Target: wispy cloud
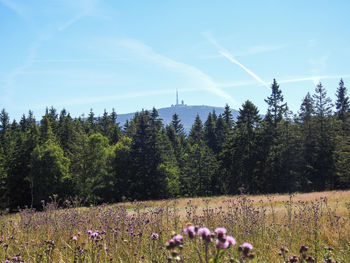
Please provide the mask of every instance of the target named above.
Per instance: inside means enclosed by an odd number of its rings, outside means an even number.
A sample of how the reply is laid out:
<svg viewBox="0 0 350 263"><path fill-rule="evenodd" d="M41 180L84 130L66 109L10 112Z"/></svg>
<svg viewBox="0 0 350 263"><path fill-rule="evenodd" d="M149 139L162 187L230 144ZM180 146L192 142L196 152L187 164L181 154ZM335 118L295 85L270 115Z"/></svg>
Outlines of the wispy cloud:
<svg viewBox="0 0 350 263"><path fill-rule="evenodd" d="M289 45L285 44L280 44L282 45L259 45L251 46L243 50L238 51L232 54L233 57L238 57L254 55L279 50L287 47ZM209 54L207 55L202 55L198 57L201 59L213 59L222 58L222 54ZM209 33L204 33L205 36L210 35Z"/></svg>
<svg viewBox="0 0 350 263"><path fill-rule="evenodd" d="M79 4L78 9L79 7L79 12L71 18L64 23L64 24L59 27L58 28L59 31L62 31L68 28L83 18L91 14L92 14L95 9L97 2L96 0L80 0L82 1L74 2L76 5L77 3Z"/></svg>
<svg viewBox="0 0 350 263"><path fill-rule="evenodd" d="M26 8L22 5L18 3L13 0L0 0L1 5L2 4L13 11L19 16L23 18L27 18L27 12Z"/></svg>
<svg viewBox="0 0 350 263"><path fill-rule="evenodd" d="M209 33L205 33L204 35L208 40L211 43L218 49L218 53L222 55L222 56L226 58L233 63L237 65L245 71L250 75L257 81L263 85L267 87L269 85L256 74L238 61L238 60L233 57L231 53L227 51L227 50L217 43L217 42Z"/></svg>
<svg viewBox="0 0 350 263"><path fill-rule="evenodd" d="M10 102L11 99L10 99L13 93L14 85L18 76L23 73L29 68L32 66L33 62L37 56L37 51L43 42L49 38L51 36L47 35L43 35L35 41L31 46L29 49L28 55L27 56L24 60L22 64L11 70L9 73L5 74L3 81L4 85L3 86L5 92L4 95L5 95L2 99L6 101Z"/></svg>
<svg viewBox="0 0 350 263"><path fill-rule="evenodd" d="M284 84L282 83L290 83L308 81L312 81L316 86L321 80L326 79L332 79L349 78L350 76L350 74L347 74L343 75L318 75L306 77L295 78L282 80L277 82Z"/></svg>
<svg viewBox="0 0 350 263"><path fill-rule="evenodd" d="M237 103L230 94L224 91L220 88L220 84L216 82L208 75L203 72L199 69L191 65L179 62L162 55L154 52L152 48L138 41L129 39L124 39L126 40L119 41L119 45L130 50L134 52L138 57L173 70L185 75L195 81L199 84L198 86L224 99L228 102L235 104Z"/></svg>

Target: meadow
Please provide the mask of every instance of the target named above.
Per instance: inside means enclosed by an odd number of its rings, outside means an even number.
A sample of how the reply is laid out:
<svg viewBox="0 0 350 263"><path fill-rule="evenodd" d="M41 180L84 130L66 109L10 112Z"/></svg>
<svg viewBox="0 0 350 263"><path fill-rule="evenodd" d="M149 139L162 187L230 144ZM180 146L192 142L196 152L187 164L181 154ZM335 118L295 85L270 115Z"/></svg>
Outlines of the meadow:
<svg viewBox="0 0 350 263"><path fill-rule="evenodd" d="M43 203L43 212L26 209L14 214L7 214L5 210L0 217L0 262L7 262L147 262L332 262L350 262L350 191L333 191L303 194L283 195L251 196L246 195L152 201L142 202L136 201L90 207L82 207L78 199L64 201L54 197L50 203Z"/></svg>

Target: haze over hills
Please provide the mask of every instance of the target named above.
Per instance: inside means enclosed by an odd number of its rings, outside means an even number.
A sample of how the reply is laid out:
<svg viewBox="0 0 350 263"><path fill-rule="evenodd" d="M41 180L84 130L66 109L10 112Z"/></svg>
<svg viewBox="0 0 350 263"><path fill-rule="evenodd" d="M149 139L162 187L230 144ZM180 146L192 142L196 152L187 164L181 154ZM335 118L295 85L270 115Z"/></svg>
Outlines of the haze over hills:
<svg viewBox="0 0 350 263"><path fill-rule="evenodd" d="M178 114L182 124L183 124L185 132L189 132L192 126L197 115L198 114L204 124L207 118L209 113L214 111L218 115L224 113L224 107L218 107L202 105L189 105L183 104L177 104L170 107L163 108L157 109L160 117L165 125L170 123L174 114ZM119 114L117 120L122 127L125 124L126 120L130 120L136 113L129 113L127 114ZM238 110L231 109L234 121L238 115Z"/></svg>

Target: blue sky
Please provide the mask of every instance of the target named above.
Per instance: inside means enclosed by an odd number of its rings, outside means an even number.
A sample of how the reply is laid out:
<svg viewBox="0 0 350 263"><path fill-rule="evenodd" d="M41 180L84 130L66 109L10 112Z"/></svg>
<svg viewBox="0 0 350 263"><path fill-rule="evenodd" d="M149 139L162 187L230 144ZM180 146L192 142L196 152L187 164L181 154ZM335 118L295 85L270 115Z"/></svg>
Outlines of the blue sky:
<svg viewBox="0 0 350 263"><path fill-rule="evenodd" d="M314 93L315 82L321 81L333 101L340 77L344 78L345 86L350 87L350 1L311 1L259 1L220 1L192 0L162 1L52 0L0 0L0 33L2 37L0 43L0 107L5 108L12 118L19 119L21 115L31 109L38 118L44 114L46 106L53 106L59 110L65 108L75 117L88 113L91 107L97 115L114 108L119 113L126 113L144 109L167 107L174 103L176 88L187 105L199 105L223 106L227 103L237 110L247 98L257 105L262 114L266 111L265 98L270 95L270 83L276 79L291 110L296 113L306 92Z"/></svg>

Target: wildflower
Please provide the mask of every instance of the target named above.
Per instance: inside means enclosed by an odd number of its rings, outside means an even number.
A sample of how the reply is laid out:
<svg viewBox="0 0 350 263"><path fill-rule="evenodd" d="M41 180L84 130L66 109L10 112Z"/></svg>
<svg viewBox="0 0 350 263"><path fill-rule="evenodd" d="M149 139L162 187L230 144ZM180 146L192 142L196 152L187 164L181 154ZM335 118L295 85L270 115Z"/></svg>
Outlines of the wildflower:
<svg viewBox="0 0 350 263"><path fill-rule="evenodd" d="M225 249L229 248L230 245L228 241L222 242L218 239L217 238L216 243L217 248L221 249Z"/></svg>
<svg viewBox="0 0 350 263"><path fill-rule="evenodd" d="M304 245L302 245L299 252L302 253L308 251L308 247Z"/></svg>
<svg viewBox="0 0 350 263"><path fill-rule="evenodd" d="M295 256L290 257L289 262L298 262L298 257L294 255Z"/></svg>
<svg viewBox="0 0 350 263"><path fill-rule="evenodd" d="M93 232L90 236L91 239L97 238L99 235L99 233L97 232Z"/></svg>
<svg viewBox="0 0 350 263"><path fill-rule="evenodd" d="M253 249L253 246L249 243L245 242L240 246L243 251L247 251L248 252Z"/></svg>
<svg viewBox="0 0 350 263"><path fill-rule="evenodd" d="M176 243L174 239L170 239L168 242L166 242L165 246L167 247L165 248L169 250L175 247L176 245Z"/></svg>
<svg viewBox="0 0 350 263"><path fill-rule="evenodd" d="M151 237L153 240L158 240L159 236L157 233L153 233L152 232Z"/></svg>
<svg viewBox="0 0 350 263"><path fill-rule="evenodd" d="M280 249L282 252L288 253L289 251L283 244Z"/></svg>
<svg viewBox="0 0 350 263"><path fill-rule="evenodd" d="M230 243L229 244L229 246L232 246L236 244L236 240L231 236L227 236L226 238L226 242Z"/></svg>
<svg viewBox="0 0 350 263"><path fill-rule="evenodd" d="M250 257L250 258L254 257L254 254L252 253L250 253L253 248L253 246L249 243L245 242L240 246L239 246L238 250L242 252L244 257Z"/></svg>
<svg viewBox="0 0 350 263"><path fill-rule="evenodd" d="M199 228L198 233L198 235L200 235L203 241L204 240L210 242L211 240L211 233L209 229L205 227L201 228Z"/></svg>
<svg viewBox="0 0 350 263"><path fill-rule="evenodd" d="M217 233L218 238L221 242L225 242L225 236L227 232L228 231L224 228L216 228L215 231L216 235Z"/></svg>
<svg viewBox="0 0 350 263"><path fill-rule="evenodd" d="M189 226L184 229L184 233L188 234L189 238L192 238L190 239L194 238L194 237L196 233L196 228L193 226Z"/></svg>
<svg viewBox="0 0 350 263"><path fill-rule="evenodd" d="M183 241L183 236L179 234L175 234L177 235L173 236L173 239L177 245L182 243Z"/></svg>
<svg viewBox="0 0 350 263"><path fill-rule="evenodd" d="M72 239L74 242L77 242L77 236L73 236Z"/></svg>

